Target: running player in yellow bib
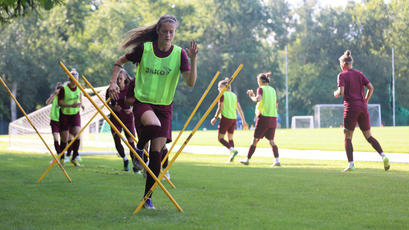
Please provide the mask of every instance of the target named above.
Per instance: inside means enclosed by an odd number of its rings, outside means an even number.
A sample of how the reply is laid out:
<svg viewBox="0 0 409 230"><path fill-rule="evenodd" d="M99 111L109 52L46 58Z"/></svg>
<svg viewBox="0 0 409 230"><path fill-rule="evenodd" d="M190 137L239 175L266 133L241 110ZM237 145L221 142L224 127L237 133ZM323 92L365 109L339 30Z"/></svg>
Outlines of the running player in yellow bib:
<svg viewBox="0 0 409 230"><path fill-rule="evenodd" d="M166 142L171 140L171 123L173 107L173 100L180 73L182 73L184 81L188 86L193 87L196 81L196 58L198 51L197 45L195 41L191 41L190 48L185 50L178 46L172 44L178 23L175 17L171 15L164 15L159 18L157 23L151 26L134 29L128 32L128 38L123 43L122 48L133 48L132 51L121 57L115 62L109 89L109 94L112 99L117 100L119 89L117 83L117 75L123 64L132 61L137 67L135 80L130 86L127 97L127 103L132 104L135 119L135 123L140 123L142 126L142 131L137 144L137 152L142 157L144 145L150 141L149 167L157 177L160 173L161 159ZM145 189L145 196L154 183L153 178L148 174ZM148 209L154 209L151 197L145 202L144 207Z"/></svg>
<svg viewBox="0 0 409 230"><path fill-rule="evenodd" d="M249 128L245 120L244 114L239 103L237 99L237 95L231 91L230 85L226 90L223 95L219 100L217 109L214 118L210 121L213 126L221 114L220 122L218 128L218 139L226 148L230 150L230 158L225 162L233 162L234 158L239 152L234 148L233 134L236 127L237 117L237 110L242 120L244 129ZM229 79L227 78L218 83L218 90L221 91L225 88L229 81ZM228 143L224 138L226 131L228 136Z"/></svg>

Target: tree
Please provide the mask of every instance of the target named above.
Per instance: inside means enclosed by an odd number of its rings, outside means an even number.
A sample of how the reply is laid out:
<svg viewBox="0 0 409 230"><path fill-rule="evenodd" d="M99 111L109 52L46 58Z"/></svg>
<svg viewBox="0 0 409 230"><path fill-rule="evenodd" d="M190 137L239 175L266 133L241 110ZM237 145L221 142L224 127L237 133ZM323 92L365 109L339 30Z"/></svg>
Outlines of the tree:
<svg viewBox="0 0 409 230"><path fill-rule="evenodd" d="M39 9L43 9L48 10L52 9L55 6L63 3L63 0L11 0L7 1L3 1L0 5L0 24L4 24L9 22L13 19L22 16L24 16L33 12L38 13Z"/></svg>

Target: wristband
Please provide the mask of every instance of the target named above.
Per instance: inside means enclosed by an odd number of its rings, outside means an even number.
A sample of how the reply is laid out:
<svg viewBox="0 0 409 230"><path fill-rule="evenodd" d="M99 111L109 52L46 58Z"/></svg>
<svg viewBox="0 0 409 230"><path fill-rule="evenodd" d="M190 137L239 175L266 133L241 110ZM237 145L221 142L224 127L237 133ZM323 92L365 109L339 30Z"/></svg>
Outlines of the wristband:
<svg viewBox="0 0 409 230"><path fill-rule="evenodd" d="M122 66L116 63L113 65L121 68L122 68Z"/></svg>

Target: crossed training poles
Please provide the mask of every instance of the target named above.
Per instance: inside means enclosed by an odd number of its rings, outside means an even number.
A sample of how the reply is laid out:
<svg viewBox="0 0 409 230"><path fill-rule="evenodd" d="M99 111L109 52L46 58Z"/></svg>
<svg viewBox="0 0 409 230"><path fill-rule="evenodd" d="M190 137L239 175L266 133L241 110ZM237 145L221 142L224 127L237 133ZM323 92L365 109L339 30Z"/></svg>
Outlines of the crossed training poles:
<svg viewBox="0 0 409 230"><path fill-rule="evenodd" d="M43 143L46 147L51 155L54 159L54 162L56 162L69 182L72 182L71 178L69 176L63 167L55 156L50 148L41 135L37 129L31 121L26 113L12 93L6 84L0 76L0 80L3 85L8 93L9 93L10 97L14 100L16 104L19 108L26 118L27 120L35 131L42 141Z"/></svg>
<svg viewBox="0 0 409 230"><path fill-rule="evenodd" d="M127 139L123 137L121 133L109 119L98 107L89 95L79 83L72 75L63 63L60 60L59 64L70 78L77 86L93 105L111 127L114 132L120 137L130 150L132 153L145 169L152 177L155 181L161 188L171 201L177 209L181 212L183 212L183 210L163 185L161 182L149 168L145 163L141 157L140 157L129 143Z"/></svg>
<svg viewBox="0 0 409 230"><path fill-rule="evenodd" d="M138 142L136 138L122 122L120 119L113 110L109 107L107 103L104 103L104 101L101 97L95 90L94 88L84 76L82 76L82 78L87 85L94 93L104 104L110 112L111 114L121 126L127 134L131 137L135 144ZM165 176L166 181L174 188L176 188L174 184L171 182L169 178ZM143 149L144 154L148 157L149 157L149 155L145 149Z"/></svg>

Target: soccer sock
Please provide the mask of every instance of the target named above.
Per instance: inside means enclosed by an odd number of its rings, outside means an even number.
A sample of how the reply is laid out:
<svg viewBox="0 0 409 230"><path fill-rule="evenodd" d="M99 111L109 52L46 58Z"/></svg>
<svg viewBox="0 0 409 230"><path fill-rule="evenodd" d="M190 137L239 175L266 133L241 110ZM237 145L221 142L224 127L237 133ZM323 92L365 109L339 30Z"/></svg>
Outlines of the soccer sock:
<svg viewBox="0 0 409 230"><path fill-rule="evenodd" d="M61 152L60 151L60 146L58 141L54 141L54 146L57 153Z"/></svg>
<svg viewBox="0 0 409 230"><path fill-rule="evenodd" d="M249 148L247 156L248 159L250 159L255 151L256 147L257 146L251 145Z"/></svg>
<svg viewBox="0 0 409 230"><path fill-rule="evenodd" d="M124 149L121 143L121 140L117 134L116 133L112 136L114 136L114 141L116 149L119 155L123 158L125 157Z"/></svg>
<svg viewBox="0 0 409 230"><path fill-rule="evenodd" d="M354 162L353 161L349 161L349 167L353 167L354 166Z"/></svg>
<svg viewBox="0 0 409 230"><path fill-rule="evenodd" d="M229 145L234 148L234 141L233 140L229 140Z"/></svg>
<svg viewBox="0 0 409 230"><path fill-rule="evenodd" d="M71 156L71 152L72 153L75 142L72 144L71 144L67 151L66 155L67 157ZM69 140L67 144L71 142L73 140Z"/></svg>
<svg viewBox="0 0 409 230"><path fill-rule="evenodd" d="M161 162L162 160L163 162L163 159L166 155L168 153L168 149L166 147L162 152ZM169 156L168 156L165 161L162 167L164 170L168 165L168 160Z"/></svg>
<svg viewBox="0 0 409 230"><path fill-rule="evenodd" d="M151 151L149 154L150 161L149 163L149 167L156 177L159 175L161 166L161 153L156 151ZM147 174L147 178L145 187L145 191L144 196L148 193L150 189L153 185L155 181L148 172ZM151 193L150 198L152 195Z"/></svg>
<svg viewBox="0 0 409 230"><path fill-rule="evenodd" d="M147 125L149 126L143 126L142 129L142 134L137 144L137 148L140 150L144 149L144 148L146 144L147 143L158 134L161 129L161 126L151 125Z"/></svg>
<svg viewBox="0 0 409 230"><path fill-rule="evenodd" d="M61 142L60 147L60 152L58 153L61 153L61 150L62 152L65 148L67 144L68 143ZM64 153L61 157L61 159L64 159Z"/></svg>
<svg viewBox="0 0 409 230"><path fill-rule="evenodd" d="M79 154L78 152L80 144L80 140L78 139L74 141L73 146L73 152L72 159L75 159Z"/></svg>
<svg viewBox="0 0 409 230"><path fill-rule="evenodd" d="M129 142L129 144L135 151L136 149L135 144L132 140L132 142ZM133 155L132 151L130 150L129 154L131 157L132 160L134 156ZM137 152L136 152L137 154L139 153ZM135 160L137 160L136 158Z"/></svg>
<svg viewBox="0 0 409 230"><path fill-rule="evenodd" d="M379 143L376 139L371 136L371 138L370 136L367 140L377 152L381 155L382 152L383 154L383 151Z"/></svg>
<svg viewBox="0 0 409 230"><path fill-rule="evenodd" d="M273 145L272 148L274 156L276 159L279 158L278 146L277 145Z"/></svg>
<svg viewBox="0 0 409 230"><path fill-rule="evenodd" d="M352 161L353 163L353 148L352 144L351 139L347 139L346 137L345 142L345 148L347 156L348 161L350 162Z"/></svg>
<svg viewBox="0 0 409 230"><path fill-rule="evenodd" d="M221 138L220 137L219 142L227 148L230 149L231 146L230 145L225 139Z"/></svg>

